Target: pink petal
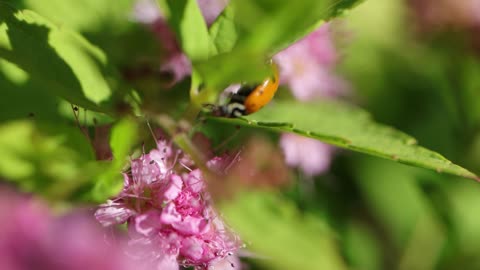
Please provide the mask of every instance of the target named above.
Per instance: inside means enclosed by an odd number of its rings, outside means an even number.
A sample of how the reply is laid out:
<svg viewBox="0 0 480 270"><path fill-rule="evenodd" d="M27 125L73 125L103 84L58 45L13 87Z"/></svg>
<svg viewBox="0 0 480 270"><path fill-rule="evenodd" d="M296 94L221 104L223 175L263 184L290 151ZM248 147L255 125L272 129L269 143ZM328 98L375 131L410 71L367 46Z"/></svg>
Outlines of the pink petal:
<svg viewBox="0 0 480 270"><path fill-rule="evenodd" d="M155 162L159 168L161 174L166 174L172 165L168 164L169 159L172 155L172 146L168 145L166 141L158 141L157 144L157 149L154 149L149 152L149 158Z"/></svg>
<svg viewBox="0 0 480 270"><path fill-rule="evenodd" d="M161 258L158 262L155 269L158 270L178 270L179 268L179 264L178 264L176 256L172 256L166 255L162 257Z"/></svg>
<svg viewBox="0 0 480 270"><path fill-rule="evenodd" d="M155 162L151 162L152 160L149 155L144 155L139 158L131 161L131 174L134 181L133 182L138 186L142 186L149 185L157 180L162 178L162 174L159 167Z"/></svg>
<svg viewBox="0 0 480 270"><path fill-rule="evenodd" d="M208 220L207 220L203 218L198 218L190 216L186 216L182 221L174 223L171 225L178 231L186 235L197 235L201 234L206 233L209 229L210 228Z"/></svg>
<svg viewBox="0 0 480 270"><path fill-rule="evenodd" d="M155 210L151 210L146 213L135 217L134 223L135 225L134 226L135 232L140 234L141 235L145 236L149 236L153 234L157 229L161 228L160 215L161 214L157 211Z"/></svg>
<svg viewBox="0 0 480 270"><path fill-rule="evenodd" d="M131 178L127 175L129 174L123 173L122 173L124 180L123 187L124 189L128 189L128 188L132 183L132 179L129 179Z"/></svg>
<svg viewBox="0 0 480 270"><path fill-rule="evenodd" d="M171 224L173 223L180 222L182 218L180 214L176 211L175 206L175 205L173 202L169 202L165 208L164 208L160 217L161 222L162 222L165 224Z"/></svg>
<svg viewBox="0 0 480 270"><path fill-rule="evenodd" d="M176 199L182 190L183 186L183 181L181 177L175 174L170 177L170 182L169 182L167 187L163 193L163 197L167 200L170 201Z"/></svg>
<svg viewBox="0 0 480 270"><path fill-rule="evenodd" d="M185 239L182 241L182 246L180 250L181 254L182 255L191 260L198 261L202 259L204 251L203 245L204 243L203 241L194 237L190 237Z"/></svg>
<svg viewBox="0 0 480 270"><path fill-rule="evenodd" d="M101 205L99 209L94 214L96 219L104 226L113 226L111 225L126 223L127 219L136 213L134 210L127 208L124 204L116 203L110 201L105 204Z"/></svg>
<svg viewBox="0 0 480 270"><path fill-rule="evenodd" d="M199 192L203 191L204 187L203 177L200 170L198 169L196 169L189 173L185 179L185 182L186 186L190 187L191 190L196 193L201 193Z"/></svg>
<svg viewBox="0 0 480 270"><path fill-rule="evenodd" d="M214 262L209 265L208 270L238 270L242 269L240 259L235 255L227 257Z"/></svg>

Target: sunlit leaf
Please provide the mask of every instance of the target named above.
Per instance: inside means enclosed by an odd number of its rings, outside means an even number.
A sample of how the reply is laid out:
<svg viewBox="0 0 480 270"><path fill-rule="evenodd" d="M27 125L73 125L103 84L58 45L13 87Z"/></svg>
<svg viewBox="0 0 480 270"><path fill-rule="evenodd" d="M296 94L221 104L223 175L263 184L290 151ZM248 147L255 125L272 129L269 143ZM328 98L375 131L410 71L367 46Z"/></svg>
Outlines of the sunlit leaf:
<svg viewBox="0 0 480 270"><path fill-rule="evenodd" d="M27 73L32 81L38 82L41 87L38 91L46 91L64 98L70 102L91 110L104 111L111 109L111 100L115 90L108 84L115 79L115 74L108 65L107 60L102 51L91 44L81 36L65 27L58 27L36 13L27 10L17 11L4 4L0 4L0 57L16 65Z"/></svg>
<svg viewBox="0 0 480 270"><path fill-rule="evenodd" d="M231 51L236 43L237 39L237 34L235 26L234 17L234 9L230 4L219 16L211 26L209 30L210 37L212 41L213 50L212 55L214 55Z"/></svg>
<svg viewBox="0 0 480 270"><path fill-rule="evenodd" d="M130 153L132 145L136 144L137 134L137 125L133 120L129 119L124 119L119 122L112 128L110 140L110 147L111 145L113 155L116 161L123 163L126 159Z"/></svg>
<svg viewBox="0 0 480 270"><path fill-rule="evenodd" d="M170 15L168 18L169 23L177 34L181 44L181 46L186 55L192 60L200 60L205 59L208 57L210 50L210 39L206 23L199 8L196 0L168 0L167 2L169 7Z"/></svg>
<svg viewBox="0 0 480 270"><path fill-rule="evenodd" d="M66 1L62 0L24 0L23 4L25 8L32 10L53 22L57 25L78 31L92 43L101 48L108 57L109 62L116 64L121 67L131 65L141 57L152 56L152 62L158 59L159 50L158 41L154 39L154 35L149 31L148 27L135 21L135 14L140 17L144 15L135 8L136 0L104 0L100 1L94 0Z"/></svg>
<svg viewBox="0 0 480 270"><path fill-rule="evenodd" d="M70 1L56 0L25 0L24 5L29 9L31 9L52 21L56 24L60 24L75 30L83 32L92 32L102 28L105 24L114 25L117 27L116 31L123 30L118 28L125 28L125 25L129 23L128 18L132 11L134 0L106 0L102 1L92 0Z"/></svg>

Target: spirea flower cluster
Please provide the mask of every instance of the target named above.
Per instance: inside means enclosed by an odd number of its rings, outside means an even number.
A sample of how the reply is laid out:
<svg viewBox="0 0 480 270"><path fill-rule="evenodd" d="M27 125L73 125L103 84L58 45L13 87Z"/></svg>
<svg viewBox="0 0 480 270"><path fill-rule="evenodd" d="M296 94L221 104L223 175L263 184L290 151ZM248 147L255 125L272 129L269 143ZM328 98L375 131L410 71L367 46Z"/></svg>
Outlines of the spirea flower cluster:
<svg viewBox="0 0 480 270"><path fill-rule="evenodd" d="M157 148L131 161L131 170L124 174L124 187L121 193L115 198L102 205L95 214L97 220L105 226L127 223L129 238L129 255L136 259L143 264L154 269L170 270L177 269L181 266L192 266L198 269L205 269L230 257L240 246L238 238L229 230L218 216L211 203L211 199L205 188L205 184L201 171L197 169L190 169L193 163L188 157L165 141L159 141Z"/></svg>

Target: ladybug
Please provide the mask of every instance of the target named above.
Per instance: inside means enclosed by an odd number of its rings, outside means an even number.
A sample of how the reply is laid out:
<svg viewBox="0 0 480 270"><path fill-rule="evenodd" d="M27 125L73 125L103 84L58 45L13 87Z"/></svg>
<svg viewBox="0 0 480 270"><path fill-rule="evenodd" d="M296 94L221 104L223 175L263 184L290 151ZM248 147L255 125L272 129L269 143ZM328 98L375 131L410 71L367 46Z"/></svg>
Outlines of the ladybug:
<svg viewBox="0 0 480 270"><path fill-rule="evenodd" d="M272 63L273 74L262 82L261 84L255 85L242 85L240 89L235 93L231 94L229 102L224 105L216 106L213 111L213 115L234 118L250 114L256 112L269 103L275 95L279 85L279 77L278 70L275 64Z"/></svg>

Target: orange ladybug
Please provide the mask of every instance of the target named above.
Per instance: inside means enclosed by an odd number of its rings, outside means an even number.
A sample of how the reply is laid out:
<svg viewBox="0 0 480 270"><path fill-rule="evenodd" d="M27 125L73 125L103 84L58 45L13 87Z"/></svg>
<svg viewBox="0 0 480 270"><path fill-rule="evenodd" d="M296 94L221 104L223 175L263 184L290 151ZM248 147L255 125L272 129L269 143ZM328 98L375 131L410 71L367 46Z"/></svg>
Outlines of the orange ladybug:
<svg viewBox="0 0 480 270"><path fill-rule="evenodd" d="M227 117L238 117L250 114L258 111L272 100L279 86L279 78L278 69L276 65L272 62L273 74L258 85L253 86L243 85L237 92L232 94L228 103L217 107L214 111L215 115Z"/></svg>

